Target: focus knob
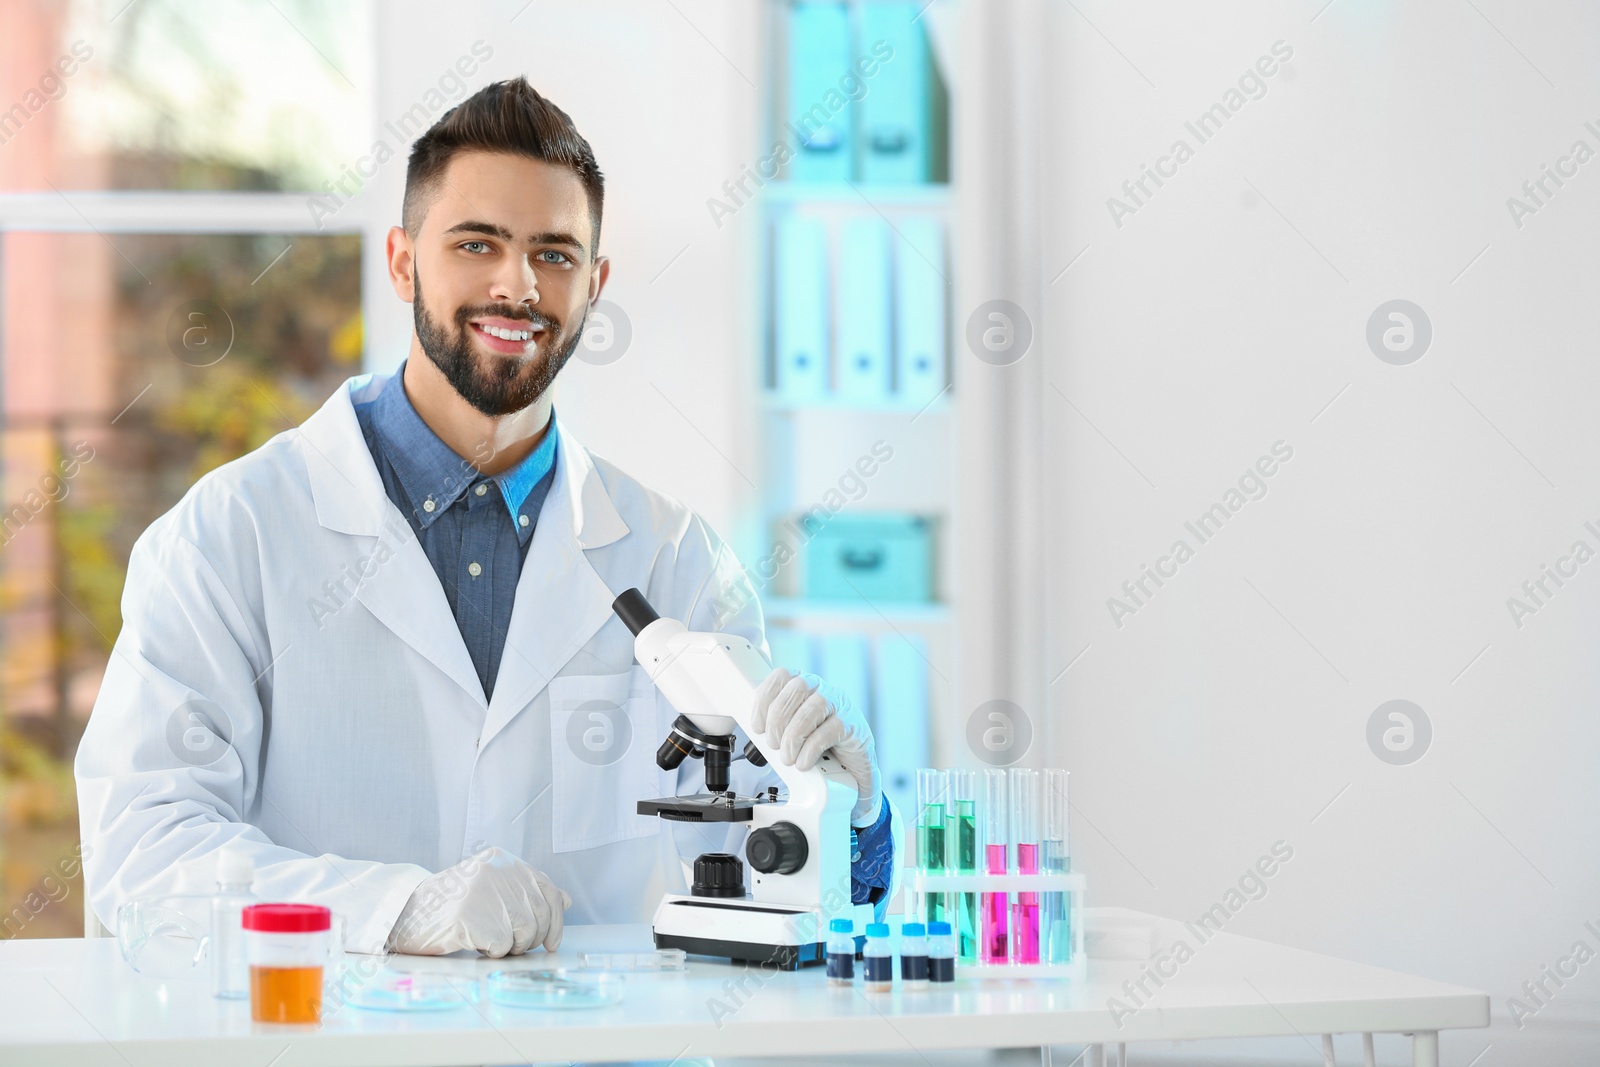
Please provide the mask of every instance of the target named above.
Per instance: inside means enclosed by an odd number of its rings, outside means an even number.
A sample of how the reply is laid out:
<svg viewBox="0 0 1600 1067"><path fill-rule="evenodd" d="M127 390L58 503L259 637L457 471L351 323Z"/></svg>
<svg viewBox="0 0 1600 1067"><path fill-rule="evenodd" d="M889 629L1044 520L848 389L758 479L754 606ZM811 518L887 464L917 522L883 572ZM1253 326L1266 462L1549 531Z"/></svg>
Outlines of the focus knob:
<svg viewBox="0 0 1600 1067"><path fill-rule="evenodd" d="M744 896L743 863L736 856L726 853L706 853L697 857L694 863L691 895L698 897L740 897Z"/></svg>
<svg viewBox="0 0 1600 1067"><path fill-rule="evenodd" d="M746 853L752 868L761 873L791 874L803 867L808 857L808 846L804 835L797 826L789 822L781 822L752 831L747 842Z"/></svg>

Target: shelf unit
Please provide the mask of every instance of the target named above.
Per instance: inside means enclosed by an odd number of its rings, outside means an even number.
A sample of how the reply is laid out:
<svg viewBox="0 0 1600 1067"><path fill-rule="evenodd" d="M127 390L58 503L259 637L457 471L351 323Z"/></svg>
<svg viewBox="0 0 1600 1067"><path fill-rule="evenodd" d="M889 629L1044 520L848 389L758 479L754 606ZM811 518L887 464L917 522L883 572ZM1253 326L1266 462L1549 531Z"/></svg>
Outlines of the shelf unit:
<svg viewBox="0 0 1600 1067"><path fill-rule="evenodd" d="M872 184L860 181L809 183L789 181L786 167L755 194L759 233L755 245L763 308L752 349L761 354L761 386L752 408L759 459L760 519L739 548L746 561L768 558L780 542L796 554L759 592L769 626L815 635L852 631L868 635L874 643L916 635L926 641L930 752L924 765L945 765L953 754L941 751L939 723L953 721L958 691L956 632L949 596L955 587L953 555L957 466L955 422L960 410L960 391L951 381L951 327L945 312L944 389L930 398L900 399L893 396L865 404L836 398L813 403L794 402L775 391L775 227L784 214L798 212L822 221L828 229L836 265L838 227L853 217L885 219L896 255L908 246L895 227L898 220L912 216L934 217L943 225L945 248L949 250L952 196L948 183ZM818 505L831 490L847 498L834 515L887 511L925 515L934 520L934 602L812 600L800 595L803 543L784 521ZM788 14L794 0L768 0L766 5L765 124L759 143L767 147L794 135L787 128ZM878 441L893 449L893 459L882 462L872 476L852 479L849 474ZM891 0L844 0L859 42L866 7ZM837 271L833 271L831 297L833 346L837 346ZM937 114L944 123L943 83L936 75ZM948 152L948 136L942 133L932 141L939 152ZM945 251L943 275L952 282L953 258ZM935 172L947 176L948 166L938 163Z"/></svg>

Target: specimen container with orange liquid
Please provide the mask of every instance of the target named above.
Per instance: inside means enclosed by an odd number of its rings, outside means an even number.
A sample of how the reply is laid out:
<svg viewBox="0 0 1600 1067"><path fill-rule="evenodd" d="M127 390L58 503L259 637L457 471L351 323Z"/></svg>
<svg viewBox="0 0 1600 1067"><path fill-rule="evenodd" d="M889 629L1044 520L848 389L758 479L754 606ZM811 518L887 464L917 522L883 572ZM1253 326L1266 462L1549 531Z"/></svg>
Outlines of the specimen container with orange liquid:
<svg viewBox="0 0 1600 1067"><path fill-rule="evenodd" d="M320 1021L323 968L329 954L331 915L329 908L308 904L258 904L244 908L242 916L250 974L252 1017L258 1023L315 1023Z"/></svg>

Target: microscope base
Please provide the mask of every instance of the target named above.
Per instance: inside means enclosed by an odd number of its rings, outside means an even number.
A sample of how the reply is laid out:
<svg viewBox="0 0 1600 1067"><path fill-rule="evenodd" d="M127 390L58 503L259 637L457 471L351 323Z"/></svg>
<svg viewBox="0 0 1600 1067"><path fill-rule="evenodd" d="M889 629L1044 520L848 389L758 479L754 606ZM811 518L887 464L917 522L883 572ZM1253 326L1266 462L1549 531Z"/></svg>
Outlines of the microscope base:
<svg viewBox="0 0 1600 1067"><path fill-rule="evenodd" d="M804 967L825 963L825 946L822 942L803 945L770 945L680 936L655 932L654 941L656 948L678 948L689 954L725 958L732 964L752 964L787 971L797 971Z"/></svg>
<svg viewBox="0 0 1600 1067"><path fill-rule="evenodd" d="M755 901L749 898L715 898L670 894L664 898L655 915L653 926L654 944L659 948L679 948L690 954L718 957L791 971L825 962L826 925L821 908L808 908ZM862 930L873 914L872 904L853 905L840 916L853 916Z"/></svg>

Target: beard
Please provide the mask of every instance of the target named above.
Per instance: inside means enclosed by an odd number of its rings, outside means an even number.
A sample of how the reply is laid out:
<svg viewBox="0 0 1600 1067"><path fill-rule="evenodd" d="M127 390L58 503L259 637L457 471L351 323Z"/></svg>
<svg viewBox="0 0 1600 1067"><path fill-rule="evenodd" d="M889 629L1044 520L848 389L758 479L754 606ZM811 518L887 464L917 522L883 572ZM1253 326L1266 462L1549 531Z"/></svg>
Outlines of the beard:
<svg viewBox="0 0 1600 1067"><path fill-rule="evenodd" d="M436 320L425 306L419 274L415 275L414 324L421 347L459 395L475 409L488 416L498 417L513 414L533 404L546 392L579 344L588 309L587 303L577 329L567 337L560 322L540 312L505 304L459 307L453 317L453 333ZM545 330L545 335L533 353L517 356L476 351L472 341L470 319L489 316L528 322L530 327Z"/></svg>

